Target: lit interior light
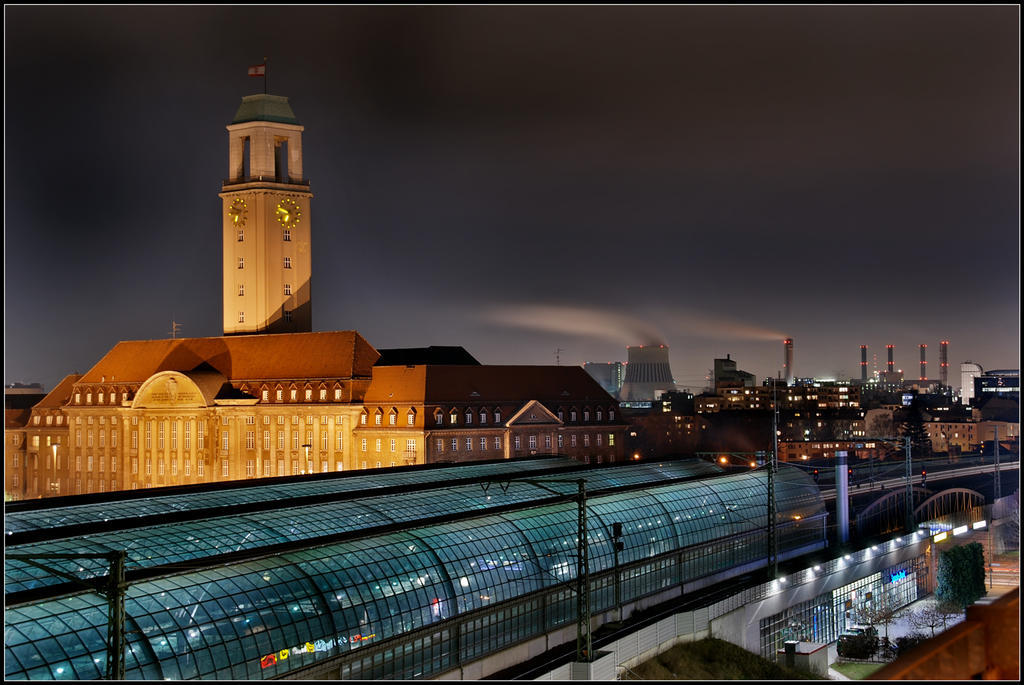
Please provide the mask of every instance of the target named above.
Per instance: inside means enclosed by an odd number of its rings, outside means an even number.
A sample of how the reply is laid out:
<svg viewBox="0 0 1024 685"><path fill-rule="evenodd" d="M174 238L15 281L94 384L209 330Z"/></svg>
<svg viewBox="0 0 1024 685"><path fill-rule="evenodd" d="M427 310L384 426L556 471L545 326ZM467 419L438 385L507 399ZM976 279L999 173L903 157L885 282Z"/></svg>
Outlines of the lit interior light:
<svg viewBox="0 0 1024 685"><path fill-rule="evenodd" d="M723 463L723 465L727 463L727 459L725 456L721 456L719 460L722 465Z"/></svg>
<svg viewBox="0 0 1024 685"><path fill-rule="evenodd" d="M957 536L967 532L969 527L965 525L964 526L960 526L953 529L954 536Z"/></svg>
<svg viewBox="0 0 1024 685"><path fill-rule="evenodd" d="M934 537L934 542L940 542L944 540L949 536L946 532L943 532L938 534Z"/></svg>
<svg viewBox="0 0 1024 685"><path fill-rule="evenodd" d="M872 551L877 551L878 548L877 545L873 545L871 548Z"/></svg>
<svg viewBox="0 0 1024 685"><path fill-rule="evenodd" d="M987 522L984 520L976 522L973 525L973 529L978 529L983 528L985 527Z"/></svg>
<svg viewBox="0 0 1024 685"><path fill-rule="evenodd" d="M815 565L813 568L814 571L820 571L821 569L820 565Z"/></svg>

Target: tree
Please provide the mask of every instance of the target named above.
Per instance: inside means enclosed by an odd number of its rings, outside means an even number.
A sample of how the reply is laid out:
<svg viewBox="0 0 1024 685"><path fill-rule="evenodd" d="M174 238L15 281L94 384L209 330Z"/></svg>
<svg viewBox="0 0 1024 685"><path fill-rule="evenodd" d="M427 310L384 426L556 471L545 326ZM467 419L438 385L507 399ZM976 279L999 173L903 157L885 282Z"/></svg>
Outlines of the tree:
<svg viewBox="0 0 1024 685"><path fill-rule="evenodd" d="M911 453L914 458L924 458L932 455L932 443L925 425L921 400L915 396L910 406L903 410L900 422L899 433L901 438L911 437Z"/></svg>
<svg viewBox="0 0 1024 685"><path fill-rule="evenodd" d="M880 625L884 627L885 642L889 643L888 631L888 627L895 619L898 608L889 596L882 596L879 600L868 605L858 611L856 615L858 621L863 624L874 627Z"/></svg>
<svg viewBox="0 0 1024 685"><path fill-rule="evenodd" d="M933 638L935 635L935 630L940 624L944 630L951 618L962 614L963 610L958 606L948 603L939 602L926 605L912 612L908 617L910 624L917 630L929 629Z"/></svg>
<svg viewBox="0 0 1024 685"><path fill-rule="evenodd" d="M938 563L936 597L939 601L953 604L962 609L986 594L985 583L984 552L982 547L977 541L968 544L951 548L940 553Z"/></svg>

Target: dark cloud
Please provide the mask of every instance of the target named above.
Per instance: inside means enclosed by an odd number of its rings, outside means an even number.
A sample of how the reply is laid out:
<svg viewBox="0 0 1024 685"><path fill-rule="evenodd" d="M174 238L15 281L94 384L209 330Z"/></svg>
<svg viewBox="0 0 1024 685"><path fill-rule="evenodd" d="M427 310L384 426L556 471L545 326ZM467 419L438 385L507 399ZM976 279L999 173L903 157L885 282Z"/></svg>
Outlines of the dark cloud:
<svg viewBox="0 0 1024 685"><path fill-rule="evenodd" d="M174 317L191 336L220 334L220 184L227 167L227 125L242 96L263 87L244 70L269 54L271 92L287 95L304 127L305 171L313 186L314 326L318 329L356 328L378 347L460 343L489 363L550 363L558 347L563 361L625 359L624 339L591 328L533 325L510 326L486 313L581 311L655 331L671 346L675 375L697 386L714 357L729 353L758 376L773 375L781 363L781 334L795 337L797 374L857 373L860 343L879 350L892 341L903 368L916 368L917 344L949 337L951 363L970 358L990 368L1019 365L1019 9L1011 6L427 7L135 7L6 6L5 379L42 381L50 388L66 371L87 369L118 339L165 337Z"/></svg>

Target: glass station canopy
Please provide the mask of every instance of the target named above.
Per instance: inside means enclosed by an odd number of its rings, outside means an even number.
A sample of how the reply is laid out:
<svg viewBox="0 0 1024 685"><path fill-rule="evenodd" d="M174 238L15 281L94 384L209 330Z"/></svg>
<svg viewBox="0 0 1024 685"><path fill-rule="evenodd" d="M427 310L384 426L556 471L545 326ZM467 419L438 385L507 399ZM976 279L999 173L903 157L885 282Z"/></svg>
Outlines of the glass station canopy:
<svg viewBox="0 0 1024 685"><path fill-rule="evenodd" d="M384 474L339 474L333 479L81 504L58 515L52 508L22 513L7 523L7 554L127 551L127 677L132 679L265 678L286 676L313 664L433 625L443 627L454 618L573 581L576 576L577 478L586 480L590 573L613 568L612 523L623 524L621 565L766 527L767 478L764 469L725 475L717 465L695 460L588 467L558 458ZM5 676L10 679L103 678L106 662L107 600L22 561L6 559ZM815 483L801 470L783 465L775 477L778 519L797 520L823 515L823 503ZM103 561L46 562L79 577L103 577L107 571ZM103 530L60 537L88 522L103 523ZM233 513L233 504L245 502L246 513ZM326 499L306 504L311 492Z"/></svg>

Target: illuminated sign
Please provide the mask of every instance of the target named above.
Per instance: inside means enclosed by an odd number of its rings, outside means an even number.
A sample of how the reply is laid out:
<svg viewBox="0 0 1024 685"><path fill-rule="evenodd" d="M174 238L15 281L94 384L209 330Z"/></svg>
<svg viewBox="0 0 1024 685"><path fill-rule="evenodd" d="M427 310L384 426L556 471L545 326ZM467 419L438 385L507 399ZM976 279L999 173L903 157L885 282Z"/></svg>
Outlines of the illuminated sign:
<svg viewBox="0 0 1024 685"><path fill-rule="evenodd" d="M335 639L326 640L320 639L313 642L308 641L301 645L266 655L260 659L260 664L263 669L279 664L289 658L301 655L331 651L339 646L347 644L355 645L362 642L370 640L376 637L376 632L367 635L359 634L348 636L339 636Z"/></svg>
<svg viewBox="0 0 1024 685"><path fill-rule="evenodd" d="M907 577L907 570L902 570L894 574L890 574L890 582L894 583L903 580Z"/></svg>

